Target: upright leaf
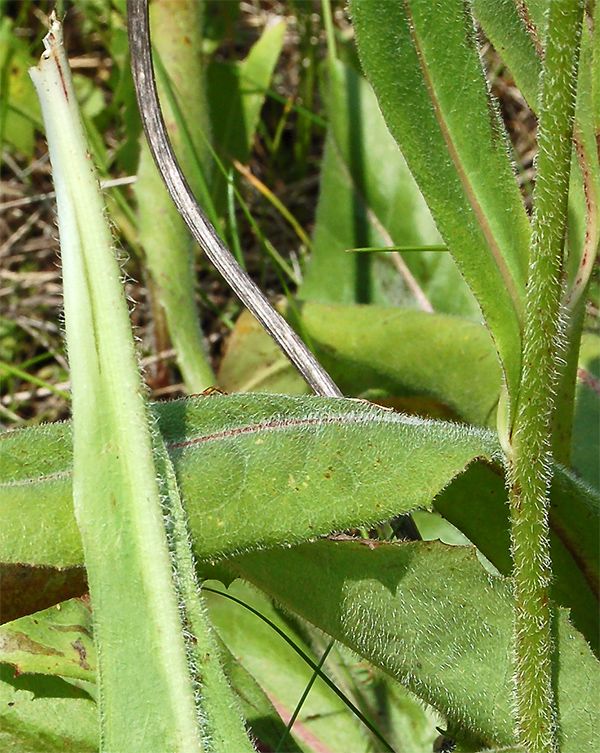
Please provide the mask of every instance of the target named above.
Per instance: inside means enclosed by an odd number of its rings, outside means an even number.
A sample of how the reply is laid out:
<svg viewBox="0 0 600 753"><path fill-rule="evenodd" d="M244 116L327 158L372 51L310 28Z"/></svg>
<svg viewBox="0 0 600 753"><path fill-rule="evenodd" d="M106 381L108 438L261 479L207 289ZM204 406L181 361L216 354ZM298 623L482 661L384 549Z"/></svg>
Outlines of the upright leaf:
<svg viewBox="0 0 600 753"><path fill-rule="evenodd" d="M218 730L211 728L212 717L202 730L196 675L199 666L208 678L204 692L210 708L216 705L215 682L220 670L206 621L197 600L192 561L172 468L160 436L155 431L143 397L126 303L93 168L86 146L65 54L60 23L53 14L40 66L30 71L41 102L47 130L58 203L66 319L74 414L73 499L78 527L81 533L94 614L94 637L98 650L98 677L101 730L101 750L145 753L149 750L198 751L205 737L221 750L228 738L239 750L252 749L238 717L237 735L227 727L234 706L220 694L224 718ZM182 619L197 634L194 639L184 632ZM168 500L172 507L163 510L162 500ZM168 513L168 530L162 516ZM172 573L172 557L177 569Z"/></svg>
<svg viewBox="0 0 600 753"><path fill-rule="evenodd" d="M472 17L461 0L452 0L436 7L435 14L426 0L409 0L403 3L375 3L364 0L355 0L351 6L361 60L375 91L390 131L399 143L408 164L428 204L440 232L481 307L500 355L511 395L516 394L520 375L521 327L530 234L530 228L508 156L508 141L496 107L491 99L481 65Z"/></svg>
<svg viewBox="0 0 600 753"><path fill-rule="evenodd" d="M361 247L424 246L439 243L439 236L433 220L398 147L388 130L370 84L351 67L336 59L330 65L325 90L329 124L322 167L313 248L299 296L306 301L325 303L385 303L395 305L402 303L414 307L479 316L478 307L449 255L426 251L408 254L376 255L348 254L347 250Z"/></svg>
<svg viewBox="0 0 600 753"><path fill-rule="evenodd" d="M160 334L166 323L186 386L190 392L201 392L216 382L205 350L195 297L195 259L197 247L166 189L142 135L138 175L134 190L137 198L139 222L139 240L145 255L149 289L154 305L155 332L158 346L165 346ZM210 161L205 144L209 127L201 50L203 3L196 0L181 0L174 4L166 0L151 4L151 20L157 51L170 79L174 101L168 96L167 87L159 80L165 121L172 142L179 155L193 190L213 221L216 216L206 187L210 170ZM176 105L184 104L185 120L181 116L181 110Z"/></svg>
<svg viewBox="0 0 600 753"><path fill-rule="evenodd" d="M285 23L280 22L265 29L259 40L254 44L245 60L232 66L213 60L207 68L207 89L212 127L216 147L227 160L237 159L243 164L247 163L258 125L260 114L273 73L282 48L286 28ZM226 186L225 177L219 173L215 177L212 188L213 198L220 211L224 205Z"/></svg>

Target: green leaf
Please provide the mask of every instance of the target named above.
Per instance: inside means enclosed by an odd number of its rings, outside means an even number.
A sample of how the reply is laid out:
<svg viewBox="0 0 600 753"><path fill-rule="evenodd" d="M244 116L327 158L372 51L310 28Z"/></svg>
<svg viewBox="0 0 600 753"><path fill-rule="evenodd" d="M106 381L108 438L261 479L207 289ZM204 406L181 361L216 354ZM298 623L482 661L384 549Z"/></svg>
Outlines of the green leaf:
<svg viewBox="0 0 600 753"><path fill-rule="evenodd" d="M331 306L307 305L302 308L302 327L313 342L317 356L343 391L358 394L372 388L385 390L389 395L419 395L431 397L449 407L461 420L480 425L493 425L501 380L498 359L488 332L482 325L454 316L372 306Z"/></svg>
<svg viewBox="0 0 600 753"><path fill-rule="evenodd" d="M273 73L277 61L281 52L286 26L282 21L265 30L259 40L254 44L245 60L232 67L213 60L207 68L207 94L210 110L212 128L215 144L219 152L230 160L236 159L243 164L247 163L258 125L260 114ZM214 200L220 211L225 204L226 188L226 178L218 172L215 176L212 188Z"/></svg>
<svg viewBox="0 0 600 753"><path fill-rule="evenodd" d="M174 475L161 438L155 433L143 395L127 307L95 174L87 149L64 47L61 24L53 13L39 68L30 71L40 99L48 137L58 208L74 422L72 499L81 536L94 614L94 637L98 652L99 711L102 749L144 751L152 750L197 751L202 738L196 670L200 665L207 678L203 688L210 732L220 670L197 594L185 524L181 514ZM251 747L238 717L239 735L230 734L229 717L236 709L219 694L225 712L212 736L216 744L234 740L239 750ZM196 635L190 638L183 621ZM171 506L163 511L163 500Z"/></svg>
<svg viewBox="0 0 600 753"><path fill-rule="evenodd" d="M289 718L314 671L271 627L249 611L218 594L209 593L207 598L211 620L235 656L265 689L284 719ZM434 727L443 721L395 683L386 681L357 664L356 658L345 651L341 655L336 647L327 660L324 670L370 716L376 717L376 708L381 714L375 725L396 736L387 738L395 749L415 753L430 749L438 734ZM300 743L316 746L317 742L331 750L350 750L354 753L376 749L382 750L381 744L362 727L363 734L357 737L357 722L340 699L321 679L317 679L306 700L293 730ZM307 655L316 663L323 647L315 648L316 636L307 633L307 626L303 622L300 630L294 630L293 620L283 616L267 597L238 579L224 593L234 596L258 611L276 625ZM278 741L271 744L274 750ZM285 665L285 674L280 670Z"/></svg>
<svg viewBox="0 0 600 753"><path fill-rule="evenodd" d="M429 505L436 494L476 457L492 458L500 452L495 435L484 430L404 416L360 401L306 397L301 398L251 395L180 400L156 406L159 427L174 464L185 505L197 556L205 560L249 547L298 541L363 523L381 521L406 510ZM26 429L1 437L3 486L2 495L6 518L25 505L30 509L39 498L50 520L61 520L65 536L59 546L54 540L54 531L39 526L41 511L19 525L19 529L2 527L2 561L63 566L82 562L75 526L70 522L70 424L59 424L43 428L44 443L35 452L35 429ZM47 458L38 468L36 460L46 453ZM250 499L252 515L247 514Z"/></svg>
<svg viewBox="0 0 600 753"><path fill-rule="evenodd" d="M386 4L357 0L351 4L360 56L391 132L400 145L407 163L425 198L443 238L480 305L499 352L511 395L517 392L520 374L521 324L530 237L529 224L508 157L508 141L496 108L490 97L479 58L473 21L464 4L458 0L442 4L432 15L430 4L423 0Z"/></svg>
<svg viewBox="0 0 600 753"><path fill-rule="evenodd" d="M514 745L512 709L512 671L513 597L511 581L490 575L479 563L473 549L447 546L438 542L412 542L397 545L324 541L287 548L240 555L231 563L239 573L283 604L401 681L407 687L446 715L452 735L477 734L483 747ZM582 637L569 624L564 610L556 610L554 620L558 659L555 667L562 753L592 750L600 746L600 714L596 700L600 691L600 666Z"/></svg>
<svg viewBox="0 0 600 753"><path fill-rule="evenodd" d="M425 249L417 255L366 258L349 256L344 252L351 248L370 246L422 246L439 243L439 236L430 214L398 148L388 130L371 87L367 81L350 67L336 60L329 69L327 96L329 127L325 148L312 253L299 294L304 300L325 303L356 303L405 304L421 308L431 305L437 310L479 316L477 305L450 257L442 257Z"/></svg>
<svg viewBox="0 0 600 753"><path fill-rule="evenodd" d="M370 396L369 389L379 398L399 398L424 397L447 408L446 413L472 424L493 426L501 385L501 372L494 346L486 327L458 317L390 307L307 303L301 306L301 325L297 328L311 342L317 357L344 393L355 396ZM294 370L249 315L243 313L239 318L221 364L219 379L224 389L231 392L276 392L295 394L307 392ZM399 407L406 409L410 403L400 403Z"/></svg>
<svg viewBox="0 0 600 753"><path fill-rule="evenodd" d="M572 463L575 470L586 482L592 485L595 489L600 490L600 471L598 461L600 454L600 338L597 334L587 333L582 336L579 364L579 376L577 384L574 423L574 434Z"/></svg>
<svg viewBox="0 0 600 753"><path fill-rule="evenodd" d="M96 753L98 749L98 736L99 728L96 704L85 692L59 678L40 675L25 675L15 676L12 667L3 664L0 668L0 745L5 753L63 753L68 750L84 753Z"/></svg>
<svg viewBox="0 0 600 753"><path fill-rule="evenodd" d="M154 405L159 426L174 463L188 517L196 555L203 560L249 548L295 542L365 524L379 523L403 512L433 506L462 531L505 573L510 569L505 485L500 465L489 462L500 454L496 438L490 433L449 423L432 422L395 414L358 401L249 395L190 399ZM0 434L0 514L8 524L0 528L0 562L58 567L82 565L83 555L71 503L71 425L67 423ZM558 469L552 499L553 558L556 562L555 599L573 608L579 625L593 641L597 598L598 558L596 535L600 504L597 497ZM486 463L471 463L477 457L486 459Z"/></svg>
<svg viewBox="0 0 600 753"><path fill-rule="evenodd" d="M93 642L91 609L88 601L73 599L43 611L14 621L0 628L0 662L10 664L20 673L56 675L92 683L96 683L96 654Z"/></svg>
<svg viewBox="0 0 600 753"><path fill-rule="evenodd" d="M198 393L215 384L215 378L206 353L195 298L195 276L193 272L197 247L171 198L155 165L143 134L135 191L139 220L139 242L142 247L148 272L151 296L155 301L154 309L155 329L159 347L165 346L161 331L166 326L175 350L184 381L190 392ZM163 114L170 137L192 188L213 222L217 219L214 208L205 198L208 194L207 181L211 165L210 156L205 144L209 127L205 91L205 78L201 51L202 33L202 5L193 0L181 0L174 5L167 2L152 3L150 11L156 51L160 55L161 65L157 66L159 87L163 108Z"/></svg>

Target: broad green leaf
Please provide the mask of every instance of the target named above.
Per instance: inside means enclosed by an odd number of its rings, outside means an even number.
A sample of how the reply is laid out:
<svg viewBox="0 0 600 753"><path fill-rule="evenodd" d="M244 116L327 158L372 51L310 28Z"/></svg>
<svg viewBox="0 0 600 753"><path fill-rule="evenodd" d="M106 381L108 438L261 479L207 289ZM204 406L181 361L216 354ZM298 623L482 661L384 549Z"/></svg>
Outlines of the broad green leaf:
<svg viewBox="0 0 600 753"><path fill-rule="evenodd" d="M92 683L96 683L96 655L93 639L93 633L90 604L80 599L74 599L29 616L20 618L0 628L0 662L12 665L19 673L56 675Z"/></svg>
<svg viewBox="0 0 600 753"><path fill-rule="evenodd" d="M69 750L79 753L97 753L99 728L96 704L88 694L59 678L40 675L22 675L15 677L12 667L0 665L0 746L5 753L63 753Z"/></svg>
<svg viewBox="0 0 600 753"><path fill-rule="evenodd" d="M255 679L245 668L240 661L238 656L234 656L228 645L219 639L220 653L226 675L238 699L242 712L253 738L262 749L275 750L285 731L286 725L269 697ZM297 746L293 739L288 738L285 748L286 753L300 753L301 748ZM249 643L254 644L255 638L252 634L249 638ZM210 616L212 625L212 614Z"/></svg>
<svg viewBox="0 0 600 753"><path fill-rule="evenodd" d="M370 525L420 507L434 507L466 534L500 570L509 571L506 496L501 466L492 459L500 457L497 439L490 433L449 423L426 421L389 412L358 401L251 395L187 399L154 406L159 426L172 459L182 493L197 558L203 560L261 546L291 543L365 524ZM0 436L0 499L2 520L13 522L0 529L0 562L61 567L81 565L84 559L71 505L71 425L67 423L22 430ZM551 519L556 566L555 599L573 608L579 625L594 641L597 606L598 558L596 532L600 506L597 497L557 468ZM478 457L487 461L483 464L471 462Z"/></svg>
<svg viewBox="0 0 600 753"><path fill-rule="evenodd" d="M207 598L211 620L233 653L247 670L260 682L284 718L289 718L309 681L313 671L301 657L268 625L251 612L219 595L210 593ZM380 728L395 749L415 753L430 749L438 734L434 727L443 721L395 683L386 681L365 668L348 652L339 653L337 647L328 657L324 670L342 690L348 693L353 683L351 698L359 707L373 713L377 708L382 717L389 714ZM294 730L299 744L311 749L319 742L329 750L343 753L350 750L354 753L376 749L382 750L381 744L362 727L363 734L357 735L360 724L338 697L320 678L316 680L303 706ZM306 628L304 639L262 593L238 580L225 591L262 613L281 630L316 663L325 645L316 651L307 643ZM286 673L280 672L283 665Z"/></svg>
<svg viewBox="0 0 600 753"><path fill-rule="evenodd" d="M499 457L499 447L494 434L480 429L404 416L360 401L320 398L247 395L243 396L217 396L176 401L156 406L159 429L173 461L186 510L197 557L209 559L251 547L291 543L364 523L373 523L417 507L430 505L433 498L476 457ZM83 562L69 501L71 488L70 423L44 427L44 441L35 454L35 428L1 436L3 491L4 519L41 501L34 515L9 529L2 527L2 561L63 566ZM40 526L40 519L61 520L65 538L56 544L53 530ZM36 461L44 453L46 457L39 468Z"/></svg>
<svg viewBox="0 0 600 753"><path fill-rule="evenodd" d="M383 4L357 0L351 5L360 56L391 133L399 143L407 163L420 188L444 240L479 303L499 352L511 395L516 395L520 376L521 324L530 237L530 228L508 156L508 141L496 108L489 95L478 52L472 16L460 0L444 3L432 15L430 4L422 0Z"/></svg>
<svg viewBox="0 0 600 753"><path fill-rule="evenodd" d="M297 328L311 342L317 357L344 393L355 396L370 395L367 391L374 390L373 396L397 398L425 397L448 408L451 416L473 424L493 426L501 384L501 372L493 343L486 328L480 324L457 317L389 307L307 303L301 306L301 326ZM226 350L219 374L220 383L227 391L279 392L293 394L306 391L300 378L250 316L242 313Z"/></svg>
<svg viewBox="0 0 600 753"><path fill-rule="evenodd" d="M326 99L329 117L329 128L325 148L312 253L299 294L303 300L325 303L355 303L406 304L420 309L430 303L436 310L479 316L477 305L449 255L441 256L426 250L418 254L367 258L345 253L348 249L369 246L424 246L440 243L436 227L398 147L387 128L371 86L351 67L336 60L329 69Z"/></svg>
<svg viewBox="0 0 600 753"><path fill-rule="evenodd" d="M480 425L493 425L501 379L498 359L488 332L482 325L454 316L416 311L364 306L307 306L302 309L302 326L315 345L317 355L342 390L357 394L370 389L383 389L391 395L419 395L431 397L449 407L461 420Z"/></svg>
<svg viewBox="0 0 600 753"><path fill-rule="evenodd" d="M514 745L512 666L513 598L511 580L491 576L480 564L473 549L447 546L438 542L414 542L394 545L383 544L323 541L287 548L240 555L231 562L238 572L285 606L381 667L447 717L451 735L477 734L484 748ZM555 630L558 658L555 670L562 753L596 749L600 744L600 713L597 702L600 691L600 666L580 634L572 628L563 609L555 611Z"/></svg>

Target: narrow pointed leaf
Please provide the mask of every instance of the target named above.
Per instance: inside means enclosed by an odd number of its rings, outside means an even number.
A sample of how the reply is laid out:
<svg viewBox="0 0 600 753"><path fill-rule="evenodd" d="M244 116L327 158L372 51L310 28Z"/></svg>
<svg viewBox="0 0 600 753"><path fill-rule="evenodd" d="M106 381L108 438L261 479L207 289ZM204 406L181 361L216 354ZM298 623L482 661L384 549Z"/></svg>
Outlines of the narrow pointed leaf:
<svg viewBox="0 0 600 753"><path fill-rule="evenodd" d="M39 67L30 71L40 99L46 127L57 196L64 286L65 312L74 412L73 503L82 540L94 614L94 636L97 646L102 750L155 750L196 751L200 744L198 713L174 583L155 464L150 417L144 400L127 308L95 173L84 137L58 19L53 14Z"/></svg>
<svg viewBox="0 0 600 753"><path fill-rule="evenodd" d="M154 300L155 317L159 325L164 316L186 387L193 393L201 392L216 382L205 348L195 298L195 279L194 266L197 247L171 198L155 165L143 135L135 191L139 220L139 241L144 253L151 293ZM163 0L152 3L150 11L157 52L168 73L171 98L167 95L165 85L159 80L163 116L171 139L192 188L213 222L217 217L210 201L207 185L211 164L205 141L209 128L201 49L202 35L202 4L192 0L183 0L175 4ZM184 102L185 121L180 109Z"/></svg>
<svg viewBox="0 0 600 753"><path fill-rule="evenodd" d="M521 325L530 235L530 228L508 156L508 141L496 108L490 97L479 57L473 21L466 6L457 0L438 6L434 15L426 0L382 4L357 0L351 5L361 58L391 132L397 140L434 217L440 233L479 302L499 352L511 394L516 394L520 376Z"/></svg>

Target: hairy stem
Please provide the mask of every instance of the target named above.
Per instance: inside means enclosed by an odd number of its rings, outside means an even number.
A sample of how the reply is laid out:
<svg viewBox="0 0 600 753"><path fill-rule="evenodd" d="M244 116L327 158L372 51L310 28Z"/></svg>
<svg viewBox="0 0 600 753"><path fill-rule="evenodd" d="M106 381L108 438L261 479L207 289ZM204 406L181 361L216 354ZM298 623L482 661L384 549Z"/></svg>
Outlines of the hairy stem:
<svg viewBox="0 0 600 753"><path fill-rule="evenodd" d="M522 378L512 431L509 455L509 493L512 522L512 548L516 594L515 683L519 741L529 753L548 753L557 750L557 722L552 683L552 657L551 614L548 595L551 572L548 529L548 496L551 473L550 427L554 408L563 260L579 48L584 0L554 0L551 5L542 87L538 171L534 200L534 218L529 280L527 286Z"/></svg>

